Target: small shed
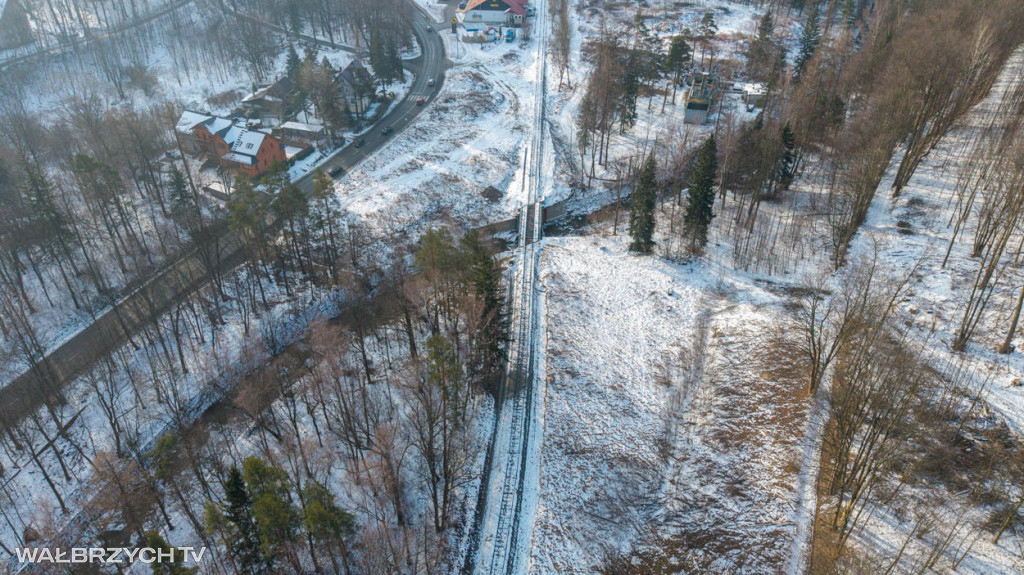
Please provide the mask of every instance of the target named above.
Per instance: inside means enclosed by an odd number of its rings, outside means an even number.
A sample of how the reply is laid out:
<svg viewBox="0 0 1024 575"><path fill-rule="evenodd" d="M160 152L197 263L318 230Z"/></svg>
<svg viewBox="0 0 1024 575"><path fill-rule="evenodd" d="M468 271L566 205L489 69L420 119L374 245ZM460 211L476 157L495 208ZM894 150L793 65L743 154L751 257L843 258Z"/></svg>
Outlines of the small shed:
<svg viewBox="0 0 1024 575"><path fill-rule="evenodd" d="M684 122L690 124L703 124L707 122L711 106L713 105L714 87L714 82L711 74L702 72L693 76L692 83L686 94L686 100Z"/></svg>

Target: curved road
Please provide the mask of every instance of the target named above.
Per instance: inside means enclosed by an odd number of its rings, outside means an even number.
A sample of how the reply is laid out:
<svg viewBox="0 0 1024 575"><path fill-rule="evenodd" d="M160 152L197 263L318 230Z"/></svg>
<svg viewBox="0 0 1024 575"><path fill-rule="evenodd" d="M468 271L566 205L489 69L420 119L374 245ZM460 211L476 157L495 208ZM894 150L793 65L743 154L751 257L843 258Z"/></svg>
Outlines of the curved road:
<svg viewBox="0 0 1024 575"><path fill-rule="evenodd" d="M406 67L418 71L412 86L404 99L397 103L388 114L374 125L362 136L367 143L360 149L348 144L323 164L324 172L339 165L347 172L414 121L420 112L433 101L444 80L443 73L445 66L444 47L438 32L438 25L432 22L420 9L415 0L409 2L416 7L411 24L422 50L421 55L417 58L406 62ZM312 174L306 174L296 182L307 194L312 192ZM392 127L395 132L388 136L381 135L381 130L388 126ZM423 97L426 101L424 105L416 105L416 99ZM436 85L432 87L428 85L430 79L436 79Z"/></svg>
<svg viewBox="0 0 1024 575"><path fill-rule="evenodd" d="M176 260L165 265L148 280L123 297L88 326L47 354L36 366L0 387L0 430L15 425L26 415L38 409L46 398L55 396L71 381L91 368L98 359L128 341L143 327L170 309L174 304L207 284L209 280L209 269L229 270L240 263L244 257L243 244L222 225L215 225L213 237L203 245L190 247ZM414 0L410 0L412 29L422 49L421 57L405 63L420 70L407 96L364 135L366 145L357 149L350 145L339 149L324 165L325 170L335 166L350 168L385 144L394 135L381 137L380 128L391 125L396 133L408 126L425 107L416 105L416 98L433 99L435 91L442 85L445 61L443 44L436 31L428 31L434 24L419 8ZM311 172L296 182L307 193L312 192L313 180ZM429 78L435 78L438 85L432 88L427 85Z"/></svg>

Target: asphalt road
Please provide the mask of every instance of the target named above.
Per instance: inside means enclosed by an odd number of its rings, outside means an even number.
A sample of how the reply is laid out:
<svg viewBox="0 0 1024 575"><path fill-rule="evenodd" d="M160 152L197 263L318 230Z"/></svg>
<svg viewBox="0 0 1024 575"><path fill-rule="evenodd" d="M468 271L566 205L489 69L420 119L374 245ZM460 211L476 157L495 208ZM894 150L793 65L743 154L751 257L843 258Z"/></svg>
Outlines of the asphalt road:
<svg viewBox="0 0 1024 575"><path fill-rule="evenodd" d="M99 316L88 326L52 351L33 368L4 384L0 391L0 429L15 425L28 414L38 409L47 398L52 398L75 378L91 369L97 360L122 345L179 301L208 284L211 265L226 272L244 261L244 246L224 225L206 245L188 249L175 261L166 265L140 286L121 298L118 303ZM377 150L411 123L426 106L417 106L416 99L420 97L431 100L442 84L445 64L444 49L435 24L419 10L414 0L410 0L412 30L423 49L419 59L407 62L410 69L417 68L421 70L407 96L364 135L366 142L360 149L349 144L337 151L324 165L324 171L340 165L347 171ZM309 194L312 190L312 173L297 180L299 186ZM385 126L392 126L395 132L385 138L379 131ZM436 87L427 86L429 78L436 78Z"/></svg>
<svg viewBox="0 0 1024 575"><path fill-rule="evenodd" d="M418 9L413 12L412 27L422 50L420 57L409 62L408 68L418 70L414 83L403 100L397 103L390 112L362 135L354 139L364 138L365 144L357 149L351 141L321 166L325 172L339 165L347 172L354 168L359 162L369 156L413 122L420 112L434 99L444 80L443 72L445 65L444 48L439 33L438 24L434 23ZM312 173L305 175L296 182L308 194L313 191ZM385 136L381 131L386 127L392 127L395 132ZM417 98L424 98L425 102L422 106L416 104ZM430 79L435 79L436 83L433 87L428 85Z"/></svg>

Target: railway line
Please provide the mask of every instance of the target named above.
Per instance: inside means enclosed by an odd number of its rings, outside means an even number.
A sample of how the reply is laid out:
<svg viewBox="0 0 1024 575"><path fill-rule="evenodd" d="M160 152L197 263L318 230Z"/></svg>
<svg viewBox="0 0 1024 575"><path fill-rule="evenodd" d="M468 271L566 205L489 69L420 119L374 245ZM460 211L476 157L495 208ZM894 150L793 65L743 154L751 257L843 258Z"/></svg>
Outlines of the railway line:
<svg viewBox="0 0 1024 575"><path fill-rule="evenodd" d="M522 179L526 194L517 216L518 239L509 281L509 306L511 322L508 364L498 393L496 419L485 482L481 487L484 492L472 555L464 571L481 575L491 575L525 573L533 525L523 521L528 467L540 463L530 460L530 445L535 406L536 299L535 290L538 243L542 236L544 168L547 20L546 0L538 3L535 30L539 62L534 93L535 105L531 140L524 157Z"/></svg>

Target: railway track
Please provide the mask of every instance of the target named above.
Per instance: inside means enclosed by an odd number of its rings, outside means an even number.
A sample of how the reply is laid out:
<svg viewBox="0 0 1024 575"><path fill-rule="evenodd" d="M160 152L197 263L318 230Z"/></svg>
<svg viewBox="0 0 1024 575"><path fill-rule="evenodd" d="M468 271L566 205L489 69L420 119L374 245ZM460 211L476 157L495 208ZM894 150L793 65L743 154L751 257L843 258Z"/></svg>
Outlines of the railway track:
<svg viewBox="0 0 1024 575"><path fill-rule="evenodd" d="M478 519L473 553L464 572L493 575L525 572L532 526L522 521L524 513L524 494L528 468L539 463L530 459L531 425L533 421L535 381L535 289L538 240L542 237L543 209L542 192L544 180L543 165L544 151L547 20L546 0L538 3L535 36L540 60L534 92L535 102L532 135L523 163L523 176L526 198L517 215L518 244L515 251L515 263L510 271L509 302L511 322L508 364L497 399L497 416L492 441L482 503L483 511Z"/></svg>

